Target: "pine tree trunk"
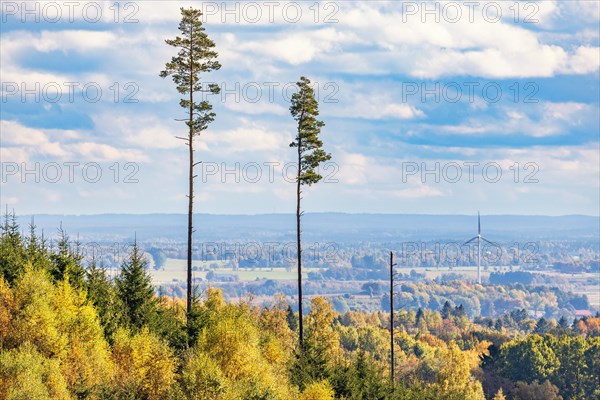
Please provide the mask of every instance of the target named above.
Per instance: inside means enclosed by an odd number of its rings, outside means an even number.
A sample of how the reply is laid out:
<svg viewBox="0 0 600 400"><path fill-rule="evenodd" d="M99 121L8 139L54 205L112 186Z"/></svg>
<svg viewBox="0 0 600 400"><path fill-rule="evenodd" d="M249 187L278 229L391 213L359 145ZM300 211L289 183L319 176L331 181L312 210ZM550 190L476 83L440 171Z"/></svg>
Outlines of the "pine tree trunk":
<svg viewBox="0 0 600 400"><path fill-rule="evenodd" d="M188 219L187 242L187 309L188 317L192 310L192 243L193 221L193 169L193 162L194 164L193 153L192 135L190 132L189 143L189 182L188 205Z"/></svg>
<svg viewBox="0 0 600 400"><path fill-rule="evenodd" d="M297 227L297 259L298 281L298 289L299 321L299 344L301 349L303 349L303 328L302 287L302 260L301 237L301 224L300 226L301 218L300 212L301 190L301 183L300 179L301 171L301 140L299 137L298 144L298 164L297 187L297 207L296 211Z"/></svg>
<svg viewBox="0 0 600 400"><path fill-rule="evenodd" d="M193 118L194 114L193 105L193 60L192 47L190 44L190 82L189 99L190 103L189 108L189 135L188 139L189 155L189 175L188 212L187 250L187 309L188 323L192 308L192 299L193 295L192 290L192 244L193 222L193 204L194 182L194 170L193 137L194 133L193 128ZM193 37L193 28L190 37Z"/></svg>

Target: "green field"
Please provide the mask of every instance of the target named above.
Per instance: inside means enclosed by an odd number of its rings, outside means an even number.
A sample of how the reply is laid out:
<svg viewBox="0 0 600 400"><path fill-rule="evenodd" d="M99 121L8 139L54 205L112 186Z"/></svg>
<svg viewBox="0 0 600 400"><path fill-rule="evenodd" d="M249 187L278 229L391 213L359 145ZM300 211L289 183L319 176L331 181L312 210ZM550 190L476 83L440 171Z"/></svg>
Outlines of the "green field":
<svg viewBox="0 0 600 400"><path fill-rule="evenodd" d="M296 279L296 271L282 268L267 268L241 269L234 271L230 268L225 268L229 261L203 261L193 260L193 266L199 269L207 269L194 271L194 277L205 279L211 265L216 264L220 266L211 270L219 274L236 274L241 281L252 281L258 279L289 280ZM186 280L186 260L180 259L168 258L164 267L159 270L151 269L154 285L182 282ZM425 273L428 279L434 279L445 274L453 273L465 275L468 279L476 279L477 273L477 266L464 266L453 268L445 267L435 268L396 267L397 273L409 274L413 269L420 273ZM500 267L490 267L488 271L482 268L482 275L485 279L491 273L497 270L508 271L511 267L504 266ZM303 274L303 278L307 278L308 272L318 271L321 269L306 269ZM512 268L516 270L520 268L517 266Z"/></svg>
<svg viewBox="0 0 600 400"><path fill-rule="evenodd" d="M153 278L153 283L156 285L172 283L183 282L186 280L186 270L187 260L183 259L178 259L168 258L164 266L160 270L155 270L152 264L150 272ZM204 268L209 268L211 264L216 264L223 266L227 263L224 261L203 261L195 260L191 263L193 267ZM194 271L194 276L204 278L206 273L201 271Z"/></svg>
<svg viewBox="0 0 600 400"><path fill-rule="evenodd" d="M193 272L193 277L205 279L209 269L211 270L218 274L234 274L238 276L241 281L252 281L258 279L289 280L295 279L297 275L295 271L282 268L267 268L241 269L234 271L230 268L225 268L229 261L201 261L193 260L192 266L207 270L198 270ZM151 268L151 274L155 285L184 282L186 278L186 267L187 261L183 259L178 259L168 258L164 267L158 270ZM213 264L219 265L219 268L210 269ZM308 270L302 275L306 278ZM312 269L309 271L318 271L318 269Z"/></svg>
<svg viewBox="0 0 600 400"><path fill-rule="evenodd" d="M412 269L421 274L425 274L427 279L434 279L452 273L463 275L470 279L476 279L477 275L477 266L462 266L458 267L438 267L440 268L432 267L426 268L416 267L395 267L396 272L409 275ZM493 272L499 271L503 272L510 271L510 266L492 266L486 271L484 267L481 268L481 273L483 278L487 278ZM513 266L512 270L519 270L520 266Z"/></svg>

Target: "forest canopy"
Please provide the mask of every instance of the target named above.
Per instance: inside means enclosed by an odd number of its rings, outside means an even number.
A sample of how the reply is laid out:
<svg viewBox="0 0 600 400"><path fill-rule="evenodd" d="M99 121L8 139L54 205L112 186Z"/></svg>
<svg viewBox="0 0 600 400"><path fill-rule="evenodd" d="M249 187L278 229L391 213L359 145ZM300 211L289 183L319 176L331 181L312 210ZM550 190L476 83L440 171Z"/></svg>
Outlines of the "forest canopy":
<svg viewBox="0 0 600 400"><path fill-rule="evenodd" d="M117 277L110 278L100 264L84 265L75 245L62 230L60 242L51 248L32 226L29 235L23 235L13 215L5 216L0 239L0 398L11 399L428 399L590 399L600 395L600 318L585 317L571 322L530 318L524 310L515 309L498 319L470 320L463 307L444 303L439 310L399 310L395 315L396 380L390 383L389 314L385 312L366 313L354 311L336 312L328 298L311 297L309 313L305 317L305 346L300 350L297 339L298 319L284 295L276 296L269 308L253 304L250 297L237 302L227 301L219 289L208 289L195 298L191 323L186 323L186 301L160 295L152 288L146 257L135 242ZM522 334L522 326L535 333Z"/></svg>

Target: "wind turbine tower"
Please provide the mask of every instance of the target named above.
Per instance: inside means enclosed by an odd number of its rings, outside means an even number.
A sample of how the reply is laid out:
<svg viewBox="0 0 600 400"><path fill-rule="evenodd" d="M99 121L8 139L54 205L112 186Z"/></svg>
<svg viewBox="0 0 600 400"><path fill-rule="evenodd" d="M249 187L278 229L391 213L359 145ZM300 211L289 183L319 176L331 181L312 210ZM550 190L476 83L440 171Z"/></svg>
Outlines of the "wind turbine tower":
<svg viewBox="0 0 600 400"><path fill-rule="evenodd" d="M480 214L478 210L478 234L463 244L466 245L474 241L478 242L477 243L477 280L480 285L481 283L481 242L482 240L492 245L496 246L495 244L485 238L481 234L481 229Z"/></svg>

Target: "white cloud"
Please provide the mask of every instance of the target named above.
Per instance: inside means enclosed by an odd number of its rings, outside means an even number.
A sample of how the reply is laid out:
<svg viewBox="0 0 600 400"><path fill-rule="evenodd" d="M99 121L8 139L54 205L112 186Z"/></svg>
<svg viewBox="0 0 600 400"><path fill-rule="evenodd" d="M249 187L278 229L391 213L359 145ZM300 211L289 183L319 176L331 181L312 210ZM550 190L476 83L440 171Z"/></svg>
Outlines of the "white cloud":
<svg viewBox="0 0 600 400"><path fill-rule="evenodd" d="M424 185L420 185L420 186L398 190L393 191L392 194L395 197L405 199L416 199L426 197L431 197L444 196L443 192L437 189Z"/></svg>
<svg viewBox="0 0 600 400"><path fill-rule="evenodd" d="M224 107L229 110L236 112L247 114L263 114L284 115L288 113L288 110L279 104L271 103L267 101L261 101L253 103L243 99L240 99L240 101L227 101L223 102ZM263 93L263 95L269 95L264 93Z"/></svg>
<svg viewBox="0 0 600 400"><path fill-rule="evenodd" d="M4 34L1 40L3 48L11 56L28 51L34 51L45 53L55 51L68 52L73 51L83 53L87 53L110 48L115 44L117 37L114 32L106 31L78 30L65 30L33 32L21 30L17 31L10 31Z"/></svg>
<svg viewBox="0 0 600 400"><path fill-rule="evenodd" d="M214 129L208 130L203 134L208 145L208 149L215 154L245 153L247 156L249 152L262 153L271 151L278 152L286 148L291 141L291 137L285 134L274 132L262 125L242 119L242 126L238 128L220 131Z"/></svg>
<svg viewBox="0 0 600 400"><path fill-rule="evenodd" d="M600 47L580 46L570 57L565 64L558 69L559 72L567 74L583 74L595 71L600 67Z"/></svg>
<svg viewBox="0 0 600 400"><path fill-rule="evenodd" d="M385 106L379 116L382 117L389 117L395 119L411 119L417 117L421 117L425 114L420 110L413 106L408 104L398 104L392 103Z"/></svg>
<svg viewBox="0 0 600 400"><path fill-rule="evenodd" d="M432 4L416 3L419 11L414 15L402 14L403 8L402 4L382 6L370 3L353 4L343 8L343 23L338 29L350 28L361 38L382 51L362 53L363 59L351 48L344 48L344 59L335 60L332 56L328 60L343 72L356 72L368 70L372 73L385 73L402 72L420 78L432 78L455 75L472 75L493 78L516 77L546 77L565 72L581 74L596 71L599 67L597 59L593 59L591 52L597 50L591 47L573 52L554 44L540 42L543 34L527 29L538 24L526 24L521 21L533 10L522 10L518 17L521 23L514 25L514 12L509 9L514 4L507 2L502 4L504 19L498 22L488 22L483 17L482 4L473 12L474 19L470 22L468 8L463 5L462 16L457 22L452 22L440 12L436 23L435 16L423 14L424 7L432 7ZM536 7L534 14L540 24L557 14L559 10L553 2L530 3Z"/></svg>
<svg viewBox="0 0 600 400"><path fill-rule="evenodd" d="M40 157L54 158L64 160L92 162L115 161L122 160L136 162L142 162L147 161L147 156L141 151L134 149L122 149L106 144L83 140L71 139L65 142L58 140L51 140L49 136L56 136L57 130L47 131L43 129L30 128L15 121L1 120L0 125L2 132L2 147L3 161L18 162L31 162L36 160ZM68 131L67 137L78 137L72 131Z"/></svg>
<svg viewBox="0 0 600 400"><path fill-rule="evenodd" d="M351 103L351 106L341 107L330 107L328 115L339 117L356 118L361 118L373 120L391 119L406 120L422 117L425 115L423 111L410 104L400 103L395 103L390 100L386 100L376 95L370 96L367 94L361 94L361 98L345 99L343 103Z"/></svg>
<svg viewBox="0 0 600 400"><path fill-rule="evenodd" d="M113 32L101 31L79 30L66 30L62 31L43 31L39 34L33 34L29 37L19 36L19 41L23 42L26 41L38 51L43 52L47 52L59 50L63 52L73 51L84 52L91 52L112 47L117 37Z"/></svg>
<svg viewBox="0 0 600 400"><path fill-rule="evenodd" d="M356 43L359 39L351 32L341 32L333 28L325 28L316 30L307 30L286 34L279 38L247 43L239 43L240 50L254 53L260 55L265 55L273 59L286 62L295 66L309 62L327 52L334 51L339 48L338 46L344 43Z"/></svg>
<svg viewBox="0 0 600 400"><path fill-rule="evenodd" d="M337 91L331 100L337 100L337 103L326 103L322 104L324 112L329 116L352 118L361 118L373 120L407 120L425 117L425 113L420 109L409 102L408 95L402 102L398 102L402 90L398 85L385 82L375 84L371 83L367 84L354 82L335 81ZM411 97L410 101L416 100Z"/></svg>
<svg viewBox="0 0 600 400"><path fill-rule="evenodd" d="M0 120L0 129L2 132L3 151L5 159L14 162L21 161L25 161L26 154L64 158L68 156L68 152L57 142L51 142L43 131L33 128L26 127L14 121Z"/></svg>
<svg viewBox="0 0 600 400"><path fill-rule="evenodd" d="M185 131L185 125L181 122L171 122L169 124L155 116L151 115L137 114L135 118L126 114L103 113L93 116L96 131L104 135L109 135L115 138L123 139L128 145L144 149L170 149L182 147L182 141L175 138L175 136L184 136L180 133ZM199 150L203 146L199 143Z"/></svg>
<svg viewBox="0 0 600 400"><path fill-rule="evenodd" d="M365 184L368 182L368 172L367 170L370 166L370 160L365 156L358 153L347 153L337 152L338 158L339 170L338 177L341 182L348 185Z"/></svg>
<svg viewBox="0 0 600 400"><path fill-rule="evenodd" d="M113 161L142 162L148 161L148 158L145 154L138 150L132 149L119 149L106 144L91 142L83 142L79 143L75 143L62 146L72 155L71 158L76 158L88 161L96 161L100 162Z"/></svg>
<svg viewBox="0 0 600 400"><path fill-rule="evenodd" d="M581 103L570 102L562 103L556 103L547 102L543 103L544 117L546 119L565 121L570 122L574 124L578 124L578 117L583 113L587 111L594 111L589 105Z"/></svg>
<svg viewBox="0 0 600 400"><path fill-rule="evenodd" d="M568 134L572 128L582 127L598 118L598 110L591 106L583 103L569 102L560 103L546 102L532 104L528 107L503 107L504 113L497 118L485 115L470 118L464 123L457 125L448 125L436 127L441 131L454 134L469 135L501 134L505 135L518 134L523 134L535 137L541 137Z"/></svg>

